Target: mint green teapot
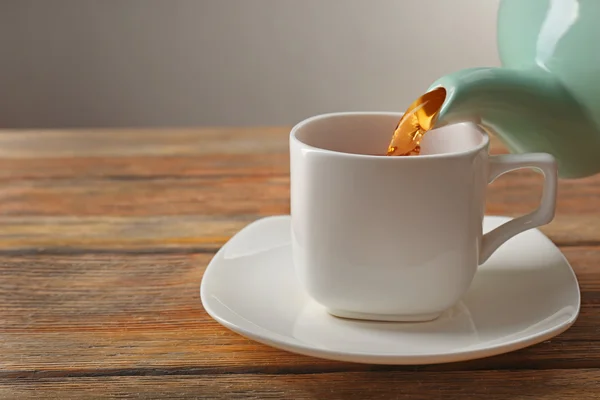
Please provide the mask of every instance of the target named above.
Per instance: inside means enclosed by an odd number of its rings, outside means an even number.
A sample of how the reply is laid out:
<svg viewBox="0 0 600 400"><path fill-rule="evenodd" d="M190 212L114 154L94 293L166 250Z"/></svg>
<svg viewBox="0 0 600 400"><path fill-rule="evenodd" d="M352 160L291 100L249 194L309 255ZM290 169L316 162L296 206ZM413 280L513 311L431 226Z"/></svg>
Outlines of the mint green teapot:
<svg viewBox="0 0 600 400"><path fill-rule="evenodd" d="M600 0L502 0L498 12L497 39L502 68L477 68L462 70L440 78L431 85L429 90L440 86L446 88L447 96L438 116L438 125L467 120L475 121L502 141L512 153L546 152L556 156L560 178L579 178L594 175L600 171Z"/></svg>

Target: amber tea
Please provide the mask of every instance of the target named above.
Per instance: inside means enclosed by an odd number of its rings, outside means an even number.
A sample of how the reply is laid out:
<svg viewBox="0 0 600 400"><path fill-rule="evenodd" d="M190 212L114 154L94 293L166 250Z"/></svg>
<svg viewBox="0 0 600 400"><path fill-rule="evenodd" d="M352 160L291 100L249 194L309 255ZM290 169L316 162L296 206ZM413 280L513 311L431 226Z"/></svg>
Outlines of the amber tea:
<svg viewBox="0 0 600 400"><path fill-rule="evenodd" d="M387 156L403 156L418 155L420 152L420 142L424 134L433 128L440 110L446 98L446 90L443 88L437 88L424 94L415 100L408 108L401 118L395 129L387 151Z"/></svg>

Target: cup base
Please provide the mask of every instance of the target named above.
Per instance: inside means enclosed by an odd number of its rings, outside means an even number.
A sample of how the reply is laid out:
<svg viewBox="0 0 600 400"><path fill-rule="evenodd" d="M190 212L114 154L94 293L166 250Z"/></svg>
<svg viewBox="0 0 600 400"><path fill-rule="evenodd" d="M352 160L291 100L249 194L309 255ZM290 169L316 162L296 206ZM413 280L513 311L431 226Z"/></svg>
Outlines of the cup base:
<svg viewBox="0 0 600 400"><path fill-rule="evenodd" d="M356 312L326 308L326 311L333 316L347 319L351 319L375 321L398 322L425 322L432 321L438 318L442 313L413 314L407 315L383 314L377 314Z"/></svg>

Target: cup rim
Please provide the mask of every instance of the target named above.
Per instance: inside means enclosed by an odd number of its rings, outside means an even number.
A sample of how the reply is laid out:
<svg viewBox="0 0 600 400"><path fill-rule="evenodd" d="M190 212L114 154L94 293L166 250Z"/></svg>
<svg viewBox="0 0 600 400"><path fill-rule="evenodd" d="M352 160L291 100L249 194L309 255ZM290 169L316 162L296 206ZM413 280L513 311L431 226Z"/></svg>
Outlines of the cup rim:
<svg viewBox="0 0 600 400"><path fill-rule="evenodd" d="M455 122L458 124L465 124L480 132L483 138L481 144L467 150L456 152L433 154L428 154L411 157L396 157L384 155L375 155L369 154L351 153L317 147L308 144L300 140L297 136L297 132L302 128L308 124L316 121L333 117L354 116L371 116L375 117L392 116L399 118L404 114L400 112L371 111L349 111L345 112L335 112L318 114L307 118L299 122L293 126L290 132L290 141L298 146L313 151L336 156L383 160L394 160L394 162L416 162L433 159L447 159L464 157L478 153L482 150L488 148L490 140L488 133L474 122L468 120ZM434 129L440 129L441 127Z"/></svg>

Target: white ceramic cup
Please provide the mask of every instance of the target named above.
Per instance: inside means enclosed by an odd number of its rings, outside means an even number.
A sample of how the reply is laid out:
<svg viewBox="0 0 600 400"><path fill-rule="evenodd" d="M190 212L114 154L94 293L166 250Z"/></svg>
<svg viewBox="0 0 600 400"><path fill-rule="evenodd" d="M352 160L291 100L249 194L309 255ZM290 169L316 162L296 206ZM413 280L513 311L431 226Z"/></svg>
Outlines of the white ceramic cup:
<svg viewBox="0 0 600 400"><path fill-rule="evenodd" d="M401 113L356 112L319 115L300 122L290 134L292 246L294 265L300 281L309 295L336 317L391 321L424 321L434 319L457 303L469 287L478 267L504 242L518 233L550 222L554 216L557 186L557 165L552 155L543 153L488 155L489 139L486 133L475 124L466 122L434 129L424 136L421 155L408 157L384 156ZM540 207L531 213L514 219L486 234L482 233L487 184L509 170L529 167L540 170L545 177Z"/></svg>

